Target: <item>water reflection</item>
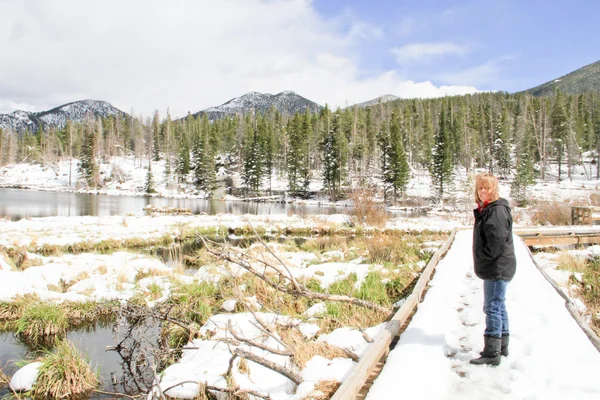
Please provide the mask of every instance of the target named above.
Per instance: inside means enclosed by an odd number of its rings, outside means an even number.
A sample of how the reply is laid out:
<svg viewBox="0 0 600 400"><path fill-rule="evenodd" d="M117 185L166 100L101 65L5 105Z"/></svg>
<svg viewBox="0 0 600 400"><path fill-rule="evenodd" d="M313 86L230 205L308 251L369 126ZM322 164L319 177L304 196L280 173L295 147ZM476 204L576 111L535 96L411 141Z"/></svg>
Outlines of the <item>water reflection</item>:
<svg viewBox="0 0 600 400"><path fill-rule="evenodd" d="M21 189L0 188L0 218L8 218L12 220L17 220L28 217L67 216L83 216L144 215L143 208L150 204L161 207L190 208L193 214L204 213L214 215L221 213L240 214L321 214L344 213L348 212L348 207L323 207L315 205L299 205L279 203L254 203L238 201L228 201L212 199L182 199L147 197L117 196L27 190Z"/></svg>

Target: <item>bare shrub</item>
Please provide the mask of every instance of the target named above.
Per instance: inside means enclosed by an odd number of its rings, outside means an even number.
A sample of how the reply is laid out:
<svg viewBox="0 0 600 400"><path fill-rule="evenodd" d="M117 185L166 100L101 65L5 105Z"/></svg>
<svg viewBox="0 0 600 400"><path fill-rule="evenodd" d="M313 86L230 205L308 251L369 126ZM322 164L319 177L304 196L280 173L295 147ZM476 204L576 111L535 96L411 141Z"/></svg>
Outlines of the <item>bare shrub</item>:
<svg viewBox="0 0 600 400"><path fill-rule="evenodd" d="M553 201L551 202L541 202L537 204L531 218L532 223L539 225L571 225L571 206L557 201Z"/></svg>
<svg viewBox="0 0 600 400"><path fill-rule="evenodd" d="M360 225L365 224L370 226L381 227L385 226L387 219L387 213L385 208L382 203L376 201L376 189L372 186L353 191L351 198L353 203L353 207L350 212L352 222L356 225Z"/></svg>

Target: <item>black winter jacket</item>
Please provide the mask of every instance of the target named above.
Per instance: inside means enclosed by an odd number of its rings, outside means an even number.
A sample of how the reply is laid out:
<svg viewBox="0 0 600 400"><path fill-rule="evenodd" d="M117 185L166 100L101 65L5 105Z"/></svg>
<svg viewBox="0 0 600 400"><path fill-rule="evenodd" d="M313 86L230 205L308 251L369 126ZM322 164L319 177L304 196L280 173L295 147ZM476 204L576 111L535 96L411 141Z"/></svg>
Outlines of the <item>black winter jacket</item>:
<svg viewBox="0 0 600 400"><path fill-rule="evenodd" d="M514 249L512 231L512 217L510 207L506 199L500 198L498 200L489 204L482 210L474 209L475 222L473 232L473 249L474 269L476 274L480 279L489 280L501 279L509 282L514 277L516 270L516 260Z"/></svg>

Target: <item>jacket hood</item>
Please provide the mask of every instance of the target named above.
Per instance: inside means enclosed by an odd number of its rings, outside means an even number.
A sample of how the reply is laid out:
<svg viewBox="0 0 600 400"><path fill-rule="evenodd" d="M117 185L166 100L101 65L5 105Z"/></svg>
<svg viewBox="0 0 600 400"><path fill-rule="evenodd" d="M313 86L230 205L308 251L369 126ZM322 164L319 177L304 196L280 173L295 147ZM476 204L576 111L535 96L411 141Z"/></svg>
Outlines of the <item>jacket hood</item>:
<svg viewBox="0 0 600 400"><path fill-rule="evenodd" d="M507 200L503 198L499 198L499 199L492 203L488 204L488 207L501 206L503 206L510 209L510 206Z"/></svg>

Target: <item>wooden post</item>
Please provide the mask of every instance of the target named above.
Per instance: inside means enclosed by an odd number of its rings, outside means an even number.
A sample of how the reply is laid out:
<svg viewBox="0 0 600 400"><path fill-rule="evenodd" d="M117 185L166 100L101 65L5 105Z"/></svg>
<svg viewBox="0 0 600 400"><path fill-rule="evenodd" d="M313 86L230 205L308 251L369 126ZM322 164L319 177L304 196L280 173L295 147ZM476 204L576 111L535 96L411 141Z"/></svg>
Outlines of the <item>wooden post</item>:
<svg viewBox="0 0 600 400"><path fill-rule="evenodd" d="M592 225L592 213L593 207L572 207L572 225Z"/></svg>

